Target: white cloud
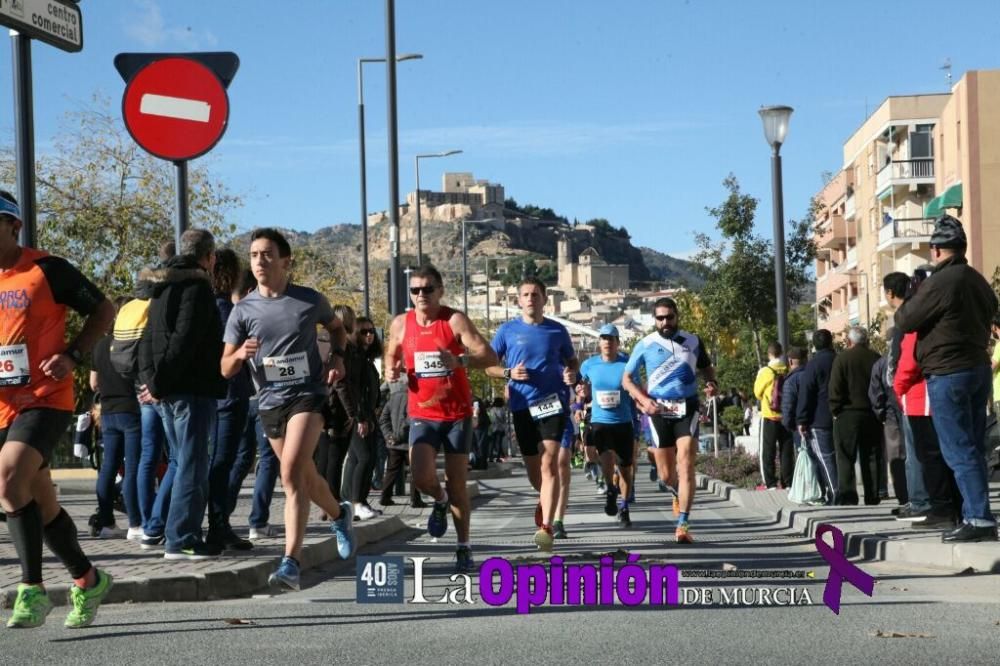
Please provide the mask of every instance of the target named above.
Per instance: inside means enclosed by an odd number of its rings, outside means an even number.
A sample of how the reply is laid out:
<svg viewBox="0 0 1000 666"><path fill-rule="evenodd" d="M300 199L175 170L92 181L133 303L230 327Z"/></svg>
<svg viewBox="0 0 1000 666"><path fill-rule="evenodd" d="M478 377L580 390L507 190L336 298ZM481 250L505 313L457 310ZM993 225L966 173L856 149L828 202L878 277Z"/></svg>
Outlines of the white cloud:
<svg viewBox="0 0 1000 666"><path fill-rule="evenodd" d="M156 0L133 0L135 10L123 19L123 25L126 35L146 48L173 48L194 50L217 46L218 40L210 30L204 29L195 30L190 26L168 25Z"/></svg>

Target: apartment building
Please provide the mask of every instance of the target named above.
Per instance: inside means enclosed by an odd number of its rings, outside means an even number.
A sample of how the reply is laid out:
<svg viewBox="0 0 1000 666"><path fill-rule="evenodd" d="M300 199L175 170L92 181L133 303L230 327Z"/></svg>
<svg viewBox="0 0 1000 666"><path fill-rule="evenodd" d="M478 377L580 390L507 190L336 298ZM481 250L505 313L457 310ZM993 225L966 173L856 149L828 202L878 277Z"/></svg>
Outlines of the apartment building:
<svg viewBox="0 0 1000 666"><path fill-rule="evenodd" d="M843 168L817 195L823 206L815 227L818 324L838 334L851 324L868 325L880 312L889 313L881 288L882 277L892 271L910 272L929 261L929 240L935 218L944 211L962 220L969 237L969 262L989 278L1000 263L1000 119L992 111L1000 100L1000 71L967 72L949 93L888 97L843 145Z"/></svg>

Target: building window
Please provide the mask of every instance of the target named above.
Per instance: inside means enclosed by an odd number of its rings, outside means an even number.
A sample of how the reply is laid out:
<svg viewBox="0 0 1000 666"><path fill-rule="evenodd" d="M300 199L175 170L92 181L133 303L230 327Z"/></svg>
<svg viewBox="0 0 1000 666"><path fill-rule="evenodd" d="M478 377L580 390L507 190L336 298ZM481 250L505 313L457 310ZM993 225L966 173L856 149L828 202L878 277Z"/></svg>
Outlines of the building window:
<svg viewBox="0 0 1000 666"><path fill-rule="evenodd" d="M933 125L928 125L917 125L916 130L910 136L910 159L924 159L933 158L934 154L933 149Z"/></svg>

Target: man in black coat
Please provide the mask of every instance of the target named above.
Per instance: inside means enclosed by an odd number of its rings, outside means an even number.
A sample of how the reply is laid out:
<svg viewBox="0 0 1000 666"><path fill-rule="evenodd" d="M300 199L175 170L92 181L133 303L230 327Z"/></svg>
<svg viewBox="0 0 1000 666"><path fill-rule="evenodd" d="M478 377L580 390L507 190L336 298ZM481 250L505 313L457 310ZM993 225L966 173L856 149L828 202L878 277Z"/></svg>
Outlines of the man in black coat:
<svg viewBox="0 0 1000 666"><path fill-rule="evenodd" d="M800 435L809 445L818 464L818 473L827 504L833 504L836 500L838 481L836 458L832 434L833 422L829 409L828 392L830 372L836 355L833 349L832 333L824 328L813 333L813 345L815 353L806 366L798 383L798 396L796 402L795 419Z"/></svg>
<svg viewBox="0 0 1000 666"><path fill-rule="evenodd" d="M855 462L860 458L865 505L877 505L880 501L878 487L878 469L882 463L882 433L868 397L868 390L873 366L880 356L868 347L867 330L856 325L848 331L848 349L837 356L831 368L829 388L829 407L834 419L833 431L839 477L839 505L857 505L859 500L856 489Z"/></svg>
<svg viewBox="0 0 1000 666"><path fill-rule="evenodd" d="M153 399L163 420L173 465L172 488L165 533L165 559L202 560L218 554L217 549L210 550L203 540L201 526L207 503L208 448L216 413L216 399L226 396L226 383L219 370L223 346L219 333L221 325L210 280L215 258L215 245L213 235L206 230L192 229L182 234L180 253L155 272L147 323L141 338L138 352L140 399Z"/></svg>
<svg viewBox="0 0 1000 666"><path fill-rule="evenodd" d="M961 223L946 214L937 220L930 240L931 260L936 269L916 293L895 312L895 323L904 333L917 332L916 359L925 376L933 423L945 461L952 470L963 499L962 512L963 523L942 536L944 542L997 541L997 524L990 508L988 478L985 456L985 420L991 385L990 361L987 352L991 323L998 310L997 297L984 277L968 264L966 257L967 238Z"/></svg>

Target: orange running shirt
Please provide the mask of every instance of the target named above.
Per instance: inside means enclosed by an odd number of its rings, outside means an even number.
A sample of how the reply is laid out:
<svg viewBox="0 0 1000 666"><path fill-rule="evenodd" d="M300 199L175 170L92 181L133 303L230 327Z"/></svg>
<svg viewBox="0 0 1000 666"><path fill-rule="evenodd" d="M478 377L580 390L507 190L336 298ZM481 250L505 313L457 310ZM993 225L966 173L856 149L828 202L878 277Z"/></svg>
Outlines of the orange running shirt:
<svg viewBox="0 0 1000 666"><path fill-rule="evenodd" d="M472 401L470 385L464 367L449 371L441 363L439 349L445 349L457 356L466 352L450 327L449 320L455 310L442 306L436 319L427 326L420 326L416 320L416 312L412 310L406 313L402 347L408 378L408 412L410 418L449 422L463 419L472 414Z"/></svg>
<svg viewBox="0 0 1000 666"><path fill-rule="evenodd" d="M91 315L105 299L101 291L66 260L32 248L22 248L20 258L11 269L0 271L0 429L9 427L18 413L30 408L48 408L69 411L74 409L73 377L70 375L58 381L45 376L40 369L41 363L53 355L65 351L66 308L70 307L84 316Z"/></svg>

